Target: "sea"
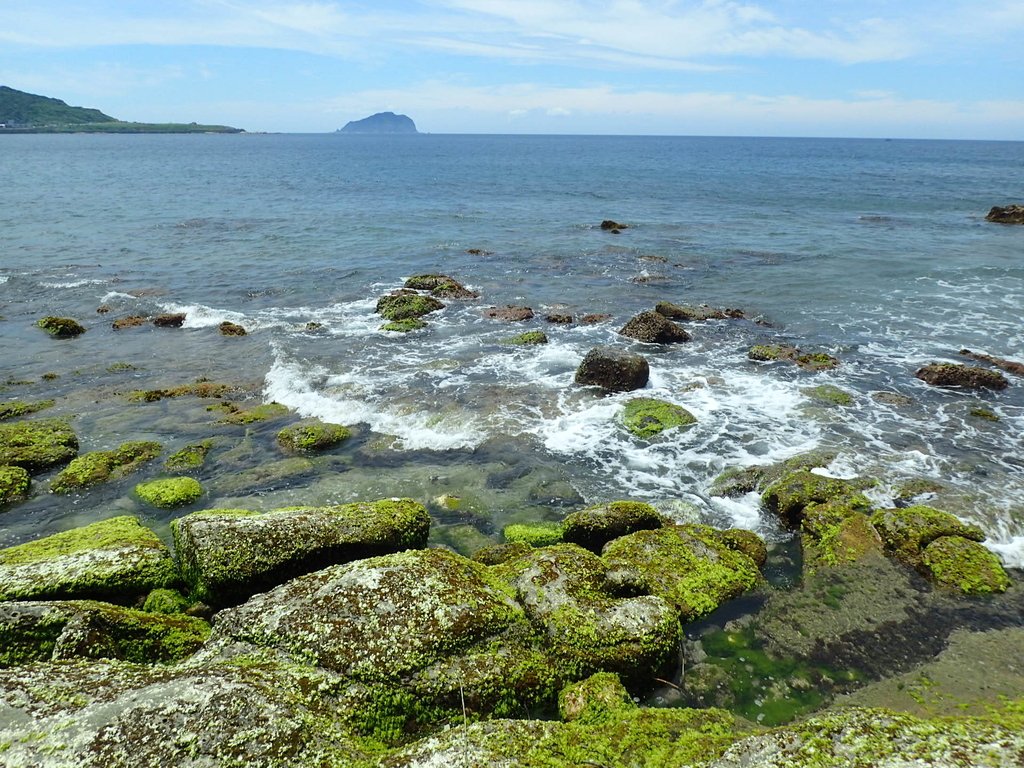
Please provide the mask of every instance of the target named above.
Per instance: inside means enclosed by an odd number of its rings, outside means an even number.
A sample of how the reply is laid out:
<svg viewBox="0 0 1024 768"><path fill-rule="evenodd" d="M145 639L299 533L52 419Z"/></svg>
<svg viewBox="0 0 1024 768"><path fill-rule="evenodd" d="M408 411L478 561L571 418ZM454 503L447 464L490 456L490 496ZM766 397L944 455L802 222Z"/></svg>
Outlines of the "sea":
<svg viewBox="0 0 1024 768"><path fill-rule="evenodd" d="M647 500L678 519L756 530L773 542L788 537L753 493L729 499L709 493L723 470L774 463L818 448L834 456L820 473L871 479L867 492L875 506L894 506L908 481L937 488L935 503L988 532L987 544L1009 566L1024 567L1024 380L1011 374L1005 391L940 389L916 379L915 370L930 362L967 362L960 349L1024 361L1024 227L986 222L989 207L1024 201L1024 142L701 137L259 134L255 135L14 135L0 139L0 401L56 401L32 418L68 417L85 451L110 450L128 440L158 440L170 452L210 439L207 463L195 472L206 494L192 506L170 512L147 507L133 492L136 482L168 474L160 459L124 478L68 496L48 492L55 471L35 477L30 499L0 511L0 547L119 514L135 514L166 536L169 520L198 508L241 507L260 510L410 495L434 514L434 541L465 551L497 541L508 522L556 521L581 506L617 499ZM382 331L376 300L424 272L447 274L481 294L478 300L448 301L423 330L405 334ZM617 333L632 316L661 302L743 309L744 317L686 323L692 341L671 345L643 344ZM574 373L587 351L603 344L639 352L649 360L651 380L642 392L611 394L574 384ZM620 422L624 403L641 394L685 406L698 422L647 441L632 436ZM313 458L285 457L274 438L285 423L312 417L352 427L352 439ZM787 363L749 360L750 346L777 343L834 355L839 367L814 374ZM130 392L187 385L201 379L240 387L230 403L190 395L140 403ZM225 413L264 402L285 404L290 415L265 422L223 423ZM88 331L75 339L52 339L34 324L46 314L76 318ZM111 328L115 319L185 312L182 328ZM535 319L512 323L488 319L486 308L531 306ZM824 384L850 394L848 406L829 405L813 395ZM526 330L544 330L548 344L524 347L506 342ZM220 335L224 320L244 326L243 338ZM572 314L572 325L548 323L548 314ZM609 316L593 325L577 322L586 313ZM600 227L605 219L627 225L616 233Z"/></svg>

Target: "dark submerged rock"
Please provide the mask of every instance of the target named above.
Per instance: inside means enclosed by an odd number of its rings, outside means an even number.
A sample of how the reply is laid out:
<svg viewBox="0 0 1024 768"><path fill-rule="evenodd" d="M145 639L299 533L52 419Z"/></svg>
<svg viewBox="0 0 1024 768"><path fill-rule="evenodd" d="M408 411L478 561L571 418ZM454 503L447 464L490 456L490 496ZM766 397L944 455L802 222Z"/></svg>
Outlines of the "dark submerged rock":
<svg viewBox="0 0 1024 768"><path fill-rule="evenodd" d="M1009 360L982 353L973 352L967 349L960 349L959 354L981 362L986 362L1013 374L1021 376L1024 376L1024 363Z"/></svg>
<svg viewBox="0 0 1024 768"><path fill-rule="evenodd" d="M646 359L639 355L615 347L604 346L591 349L580 364L575 375L575 382L580 385L595 385L614 392L632 391L644 387L649 380L649 365Z"/></svg>
<svg viewBox="0 0 1024 768"><path fill-rule="evenodd" d="M601 230L612 231L625 229L629 227L629 225L619 223L613 220L603 220L600 225Z"/></svg>
<svg viewBox="0 0 1024 768"><path fill-rule="evenodd" d="M991 208L985 218L991 222L1006 224L1024 224L1024 205L1016 204L1012 204L1007 206L995 206Z"/></svg>
<svg viewBox="0 0 1024 768"><path fill-rule="evenodd" d="M403 287L408 289L428 291L431 295L440 298L454 299L461 300L479 298L479 293L468 289L458 281L448 275L438 274L427 274L410 277L405 283Z"/></svg>
<svg viewBox="0 0 1024 768"><path fill-rule="evenodd" d="M915 373L916 377L933 386L944 387L961 387L971 389L989 389L1000 390L1006 388L1009 383L1005 377L997 371L979 367L948 363L932 363L922 367Z"/></svg>
<svg viewBox="0 0 1024 768"><path fill-rule="evenodd" d="M661 314L654 312L642 312L631 319L620 329L619 334L647 343L675 343L689 341L691 336L684 330Z"/></svg>
<svg viewBox="0 0 1024 768"><path fill-rule="evenodd" d="M146 318L142 316L129 316L124 318L120 318L112 323L112 329L117 330L121 330L126 328L137 327L145 324Z"/></svg>

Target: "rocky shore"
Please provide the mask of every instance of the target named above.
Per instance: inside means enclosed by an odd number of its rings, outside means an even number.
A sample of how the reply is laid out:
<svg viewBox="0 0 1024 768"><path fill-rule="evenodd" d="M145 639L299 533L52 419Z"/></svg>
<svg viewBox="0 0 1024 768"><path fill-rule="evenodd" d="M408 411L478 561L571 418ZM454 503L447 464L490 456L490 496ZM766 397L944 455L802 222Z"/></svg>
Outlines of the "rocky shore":
<svg viewBox="0 0 1024 768"><path fill-rule="evenodd" d="M242 452L249 434L226 449L213 426L270 429L279 458L221 479L225 495L243 499L268 478L302 474L357 440L358 426L301 418L279 404L247 402L244 385L202 381L173 387L125 392L122 401L142 409L182 399L209 404L210 434L188 434L180 446L141 439L83 454L84 438L67 419L46 416L53 400L0 402L0 515L42 492L74 499L118 483L169 524L170 538L139 514L117 514L0 550L0 757L14 766L545 766L1017 766L1024 762L1024 596L1020 576L983 545L989 532L963 521L938 484L909 483L891 506L871 501L874 477L839 478L827 471L835 455L820 450L759 466L726 469L709 492L723 500L754 492L785 536L768 542L749 530L711 526L689 507L623 499L588 505L564 492L548 520L516 522L492 537L438 538L439 519L459 508L459 498L372 498L346 504L207 508L201 469L211 453ZM577 369L574 386L599 395L643 389L650 369L634 345L685 345L703 322L752 322L742 310L662 303L621 326L622 345L596 346ZM429 333L430 317L453 301L474 302L478 295L447 275L421 275L377 301L381 334ZM1010 387L1019 363L963 351L982 366L921 363L918 379L953 392ZM696 417L677 404L638 395L622 405L621 426L638 440L671 440L691 429ZM750 349L749 364L814 377L843 364L837 356L766 340ZM38 327L65 344L87 330L72 318L46 317ZM534 317L529 307L481 308L481 321L520 323ZM850 394L828 384L808 388L820 407L842 406ZM511 335L504 343L536 348L548 341L542 330ZM142 318L115 328L125 334L151 322L173 329L182 323ZM244 327L222 331L242 344Z"/></svg>

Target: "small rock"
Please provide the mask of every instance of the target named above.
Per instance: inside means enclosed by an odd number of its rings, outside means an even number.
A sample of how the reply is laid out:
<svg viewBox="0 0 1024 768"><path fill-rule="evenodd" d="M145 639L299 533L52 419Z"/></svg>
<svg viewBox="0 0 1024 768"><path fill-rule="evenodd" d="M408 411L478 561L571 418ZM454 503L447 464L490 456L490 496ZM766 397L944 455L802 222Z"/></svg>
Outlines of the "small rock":
<svg viewBox="0 0 1024 768"><path fill-rule="evenodd" d="M47 316L37 321L36 325L44 330L54 338L70 338L78 336L86 331L86 328L73 319L62 317Z"/></svg>
<svg viewBox="0 0 1024 768"><path fill-rule="evenodd" d="M516 322L529 320L534 317L534 311L529 307L508 305L504 307L493 307L484 311L484 316L488 318L508 322Z"/></svg>
<svg viewBox="0 0 1024 768"><path fill-rule="evenodd" d="M600 229L607 231L613 231L625 229L629 227L629 225L619 223L613 220L603 220L600 225Z"/></svg>
<svg viewBox="0 0 1024 768"><path fill-rule="evenodd" d="M660 313L647 311L634 316L625 326L618 331L621 335L648 343L673 343L690 341L690 335L684 330Z"/></svg>
<svg viewBox="0 0 1024 768"><path fill-rule="evenodd" d="M115 330L120 330L126 328L142 326L146 322L146 318L141 316L128 316L130 317L121 318L112 322L112 328Z"/></svg>
<svg viewBox="0 0 1024 768"><path fill-rule="evenodd" d="M181 328L186 318L186 313L172 313L170 314L163 314L158 316L153 319L153 324L158 327L173 328Z"/></svg>
<svg viewBox="0 0 1024 768"><path fill-rule="evenodd" d="M571 314L549 314L544 317L546 321L553 324L561 324L565 325L573 323L574 319Z"/></svg>
<svg viewBox="0 0 1024 768"><path fill-rule="evenodd" d="M243 336L247 335L246 329L240 325L229 321L224 321L219 326L220 333L225 336Z"/></svg>
<svg viewBox="0 0 1024 768"><path fill-rule="evenodd" d="M598 313L584 314L580 319L580 323L583 325L592 325L607 321L612 318L612 314Z"/></svg>
<svg viewBox="0 0 1024 768"><path fill-rule="evenodd" d="M1004 207L996 206L992 207L985 218L991 222L1006 224L1024 224L1024 205L1016 204L1012 204Z"/></svg>
<svg viewBox="0 0 1024 768"><path fill-rule="evenodd" d="M632 391L643 387L648 383L650 371L648 361L640 355L609 346L602 346L593 349L588 353L578 368L575 377L576 385L595 385L614 392Z"/></svg>

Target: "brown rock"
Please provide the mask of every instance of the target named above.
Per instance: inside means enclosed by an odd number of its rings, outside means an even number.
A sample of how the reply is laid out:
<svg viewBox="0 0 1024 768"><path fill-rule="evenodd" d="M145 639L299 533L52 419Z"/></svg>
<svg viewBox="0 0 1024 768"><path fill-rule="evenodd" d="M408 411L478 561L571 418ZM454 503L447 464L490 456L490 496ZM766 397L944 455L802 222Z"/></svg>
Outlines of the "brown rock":
<svg viewBox="0 0 1024 768"><path fill-rule="evenodd" d="M141 326L146 322L146 318L141 316L130 316L125 318L120 318L112 323L112 328L115 330L120 330L126 328Z"/></svg>
<svg viewBox="0 0 1024 768"><path fill-rule="evenodd" d="M628 228L628 225L619 223L613 220L604 220L601 222L600 229L608 231L614 231Z"/></svg>
<svg viewBox="0 0 1024 768"><path fill-rule="evenodd" d="M514 306L509 305L505 307L492 307L484 311L484 316L488 318L509 322L514 322L530 320L534 317L533 311L530 307Z"/></svg>
<svg viewBox="0 0 1024 768"><path fill-rule="evenodd" d="M573 316L569 314L549 314L544 317L546 321L553 324L569 324L573 323Z"/></svg>
<svg viewBox="0 0 1024 768"><path fill-rule="evenodd" d="M153 321L153 324L158 327L175 328L180 328L183 324L186 318L185 313L174 313L172 314L165 314L157 316Z"/></svg>
<svg viewBox="0 0 1024 768"><path fill-rule="evenodd" d="M225 321L220 324L219 329L221 334L227 336L245 336L247 333L245 328L240 325L227 321Z"/></svg>
<svg viewBox="0 0 1024 768"><path fill-rule="evenodd" d="M976 353L966 349L961 349L959 354L981 362L986 362L1013 374L1017 375L1024 376L1024 363L1009 360L992 356L982 353Z"/></svg>
<svg viewBox="0 0 1024 768"><path fill-rule="evenodd" d="M615 347L603 346L592 349L586 356L578 368L575 377L575 383L582 385L595 385L611 391L619 392L630 391L644 387L649 379L649 365L646 359L639 355Z"/></svg>
<svg viewBox="0 0 1024 768"><path fill-rule="evenodd" d="M1004 207L996 206L992 207L985 218L991 222L1007 224L1024 224L1024 205L1016 204L1012 204Z"/></svg>
<svg viewBox="0 0 1024 768"><path fill-rule="evenodd" d="M580 319L580 323L584 325L592 325L607 321L613 318L611 314L598 313L584 314Z"/></svg>
<svg viewBox="0 0 1024 768"><path fill-rule="evenodd" d="M931 385L941 387L960 387L974 389L982 388L1000 390L1006 388L1009 383L1001 373L980 367L946 363L931 363L921 368L916 372L915 376Z"/></svg>
<svg viewBox="0 0 1024 768"><path fill-rule="evenodd" d="M654 343L675 343L689 341L690 337L686 331L659 313L647 311L639 314L632 318L619 332L620 334L643 342Z"/></svg>

